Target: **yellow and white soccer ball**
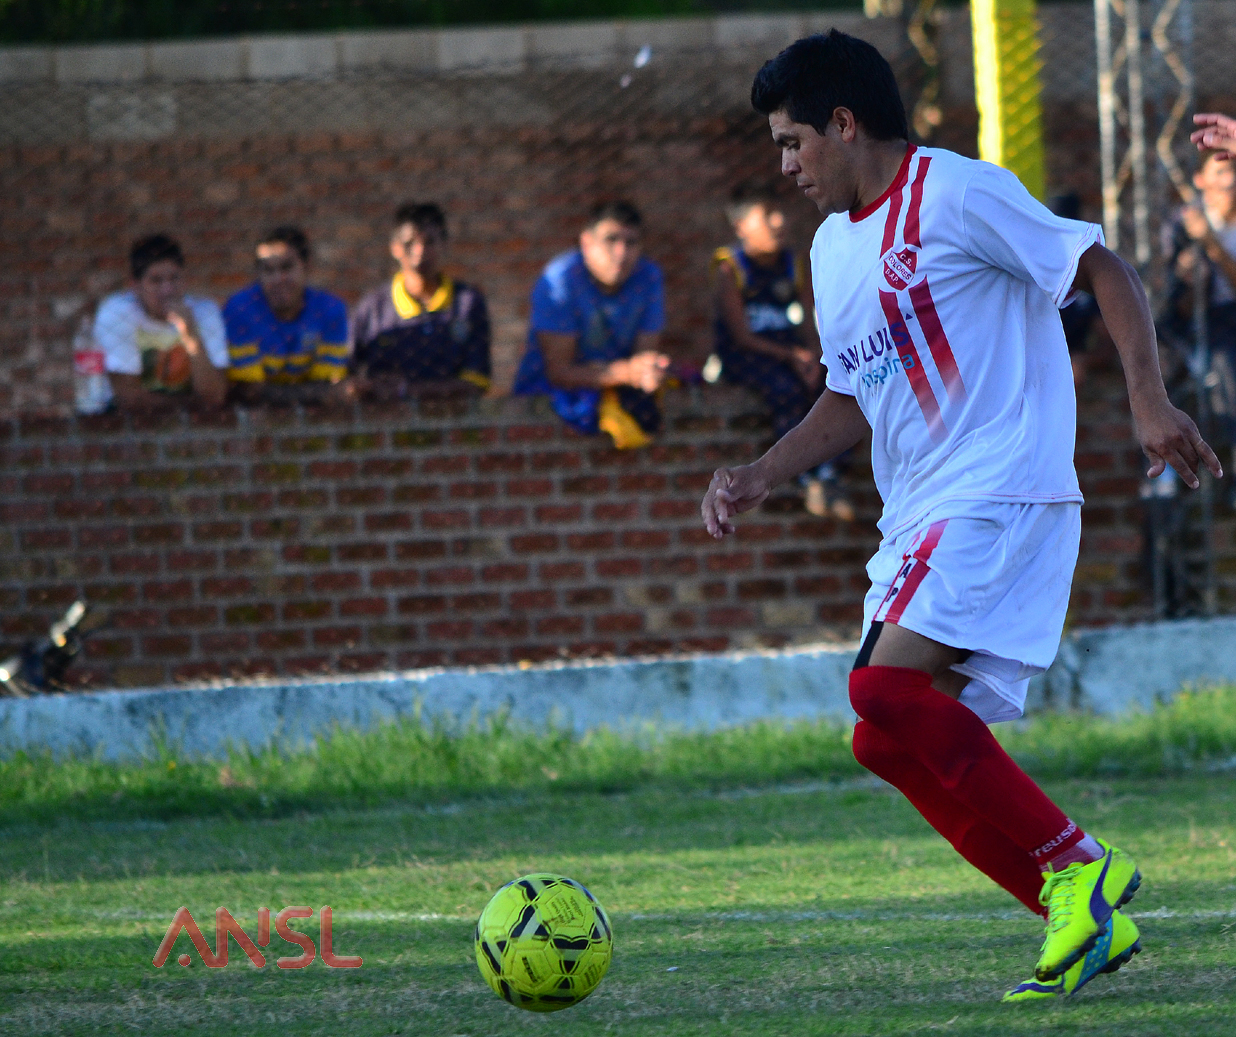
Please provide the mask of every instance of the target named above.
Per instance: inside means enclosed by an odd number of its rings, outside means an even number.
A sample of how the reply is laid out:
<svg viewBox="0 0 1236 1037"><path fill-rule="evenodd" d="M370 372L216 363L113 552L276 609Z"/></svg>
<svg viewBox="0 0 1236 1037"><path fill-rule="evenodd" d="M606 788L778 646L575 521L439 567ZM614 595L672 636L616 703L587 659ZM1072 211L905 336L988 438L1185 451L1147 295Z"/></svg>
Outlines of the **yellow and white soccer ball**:
<svg viewBox="0 0 1236 1037"><path fill-rule="evenodd" d="M587 997L600 984L612 959L612 933L608 917L599 902L583 885L567 877L537 872L515 880L498 889L483 911L475 930L475 952L480 973L495 993L517 1007L537 1012L551 1012L572 1006Z"/></svg>

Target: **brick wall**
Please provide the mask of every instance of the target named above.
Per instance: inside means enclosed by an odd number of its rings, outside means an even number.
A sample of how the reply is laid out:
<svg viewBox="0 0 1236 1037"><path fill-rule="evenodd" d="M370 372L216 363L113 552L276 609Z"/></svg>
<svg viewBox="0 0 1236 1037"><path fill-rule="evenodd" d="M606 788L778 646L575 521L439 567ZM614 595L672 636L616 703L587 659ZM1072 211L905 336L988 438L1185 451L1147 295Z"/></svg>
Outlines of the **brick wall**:
<svg viewBox="0 0 1236 1037"><path fill-rule="evenodd" d="M111 417L72 420L27 418L0 425L0 639L10 644L36 632L79 594L112 610L110 627L93 638L76 678L86 683L128 685L232 675L341 671L773 646L854 636L866 583L863 565L879 540L873 524L880 508L862 459L856 466L860 520L851 526L809 517L793 494L779 495L743 521L738 536L719 545L704 535L697 505L714 467L755 457L766 435L753 400L736 390L702 386L667 396L667 432L654 448L617 453L604 440L570 435L534 401L486 401L466 412L440 401L344 413L230 411L211 417L183 414L152 424ZM1101 369L1083 388L1077 461L1088 503L1071 619L1085 625L1146 617L1140 560L1139 455L1131 443L1120 375ZM1231 519L1218 529L1221 570L1236 569Z"/></svg>
<svg viewBox="0 0 1236 1037"><path fill-rule="evenodd" d="M33 634L78 594L111 608L111 628L93 637L79 679L126 685L236 674L320 672L707 650L818 639L821 623L852 627L858 617L863 563L874 542L869 524L845 528L806 516L793 498L777 499L732 542L716 546L702 531L697 506L713 467L754 457L760 435L746 398L726 390L677 394L664 441L641 453L613 451L604 440L572 436L526 401L508 401L460 416L440 402L342 415L251 411L210 418L183 414L160 428L110 417L67 422L27 420L5 427L0 579L4 638Z"/></svg>

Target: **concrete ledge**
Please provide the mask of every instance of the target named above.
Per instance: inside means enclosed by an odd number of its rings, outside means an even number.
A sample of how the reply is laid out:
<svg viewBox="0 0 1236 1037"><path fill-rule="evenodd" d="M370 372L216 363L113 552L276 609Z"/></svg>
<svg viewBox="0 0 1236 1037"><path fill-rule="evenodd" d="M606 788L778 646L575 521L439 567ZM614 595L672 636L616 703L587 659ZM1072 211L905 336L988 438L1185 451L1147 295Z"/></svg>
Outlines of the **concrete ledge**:
<svg viewBox="0 0 1236 1037"><path fill-rule="evenodd" d="M55 696L24 700L0 699L0 746L6 753L22 747L93 753L112 759L136 756L148 750L156 731L191 755L217 756L230 744L255 748L272 743L293 747L339 725L361 729L420 710L425 717L461 721L505 711L517 722L540 727L552 720L581 731L602 726L624 728L645 721L696 729L737 725L764 717L848 716L847 681L853 648L731 654L683 659L539 667L417 672L366 678Z"/></svg>
<svg viewBox="0 0 1236 1037"><path fill-rule="evenodd" d="M32 748L93 753L112 759L137 756L149 750L155 732L192 755L217 756L228 746L298 745L339 725L361 729L420 710L425 717L457 722L505 711L519 723L541 727L551 720L580 732L602 726L621 729L647 721L697 730L731 726L765 718L853 718L848 699L848 677L855 646L832 646L663 660L418 672L349 679L258 683L0 700L0 753ZM1170 699L1184 686L1236 680L1236 617L1082 631L1066 637L1053 669L1032 683L1029 710L1079 708L1112 715Z"/></svg>
<svg viewBox="0 0 1236 1037"><path fill-rule="evenodd" d="M539 67L591 67L626 59L645 44L653 48L654 56L687 51L765 49L786 45L818 23L867 34L884 20L870 22L850 10L806 18L799 14L757 15L582 22L408 30L371 30L244 37L208 40L87 45L0 47L0 82L129 83L148 79L175 82L267 80L331 77L367 69L395 69L455 73L471 69L489 73L524 69L532 61Z"/></svg>

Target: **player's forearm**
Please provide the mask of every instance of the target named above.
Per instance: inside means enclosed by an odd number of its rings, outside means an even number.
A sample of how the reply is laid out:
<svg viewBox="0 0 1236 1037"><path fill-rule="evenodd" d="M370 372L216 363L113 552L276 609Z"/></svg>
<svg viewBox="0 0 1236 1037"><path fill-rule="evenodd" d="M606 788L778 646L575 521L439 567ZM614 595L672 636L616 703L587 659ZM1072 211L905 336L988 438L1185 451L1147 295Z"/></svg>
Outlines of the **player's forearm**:
<svg viewBox="0 0 1236 1037"><path fill-rule="evenodd" d="M841 454L862 440L869 428L855 398L825 389L803 421L784 436L755 463L761 470L770 489Z"/></svg>
<svg viewBox="0 0 1236 1037"><path fill-rule="evenodd" d="M1094 296L1105 324L1121 358L1131 403L1135 413L1142 404L1166 400L1166 391L1159 365L1157 339L1148 299L1136 271L1124 260L1101 246L1094 245L1084 254L1078 268L1077 285Z"/></svg>

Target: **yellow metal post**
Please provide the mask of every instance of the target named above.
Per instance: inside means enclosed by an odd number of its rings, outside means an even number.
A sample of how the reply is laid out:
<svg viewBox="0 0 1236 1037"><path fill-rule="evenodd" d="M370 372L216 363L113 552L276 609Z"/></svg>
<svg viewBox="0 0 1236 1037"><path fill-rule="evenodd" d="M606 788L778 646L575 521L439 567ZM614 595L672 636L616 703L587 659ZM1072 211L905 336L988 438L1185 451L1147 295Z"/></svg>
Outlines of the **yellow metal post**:
<svg viewBox="0 0 1236 1037"><path fill-rule="evenodd" d="M977 106L979 113L979 157L1013 171L1034 196L1042 200L1046 191L1042 123L1038 25L1034 0L971 0Z"/></svg>

